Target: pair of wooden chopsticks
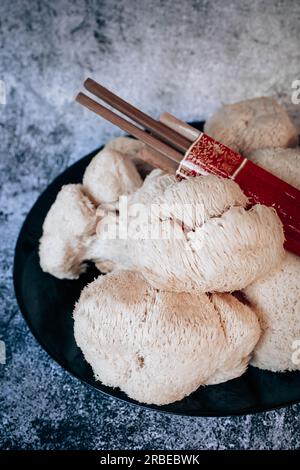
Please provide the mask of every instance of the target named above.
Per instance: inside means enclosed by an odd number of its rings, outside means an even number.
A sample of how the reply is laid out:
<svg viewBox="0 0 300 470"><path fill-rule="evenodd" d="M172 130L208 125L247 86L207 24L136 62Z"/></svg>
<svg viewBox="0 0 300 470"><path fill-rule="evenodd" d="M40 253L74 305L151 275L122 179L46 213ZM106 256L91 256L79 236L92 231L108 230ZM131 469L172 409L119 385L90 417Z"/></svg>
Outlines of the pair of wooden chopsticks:
<svg viewBox="0 0 300 470"><path fill-rule="evenodd" d="M132 135L153 149L154 152L142 154L142 158L154 166L164 169L176 170L184 155L189 148L192 141L196 139L199 132L195 129L178 120L168 113L164 113L161 117L161 121L156 120L138 109L93 80L89 78L84 81L84 86L89 92L102 100L113 108L132 120L135 124L127 120L81 92L77 95L76 100L82 105L111 122L126 132Z"/></svg>
<svg viewBox="0 0 300 470"><path fill-rule="evenodd" d="M87 79L84 83L86 89L116 110L129 118L131 122L82 93L77 94L76 101L135 137L146 144L145 148L139 153L139 157L154 166L170 173L175 173L181 177L197 176L205 172L233 179L241 188L252 203L264 204L275 208L283 224L286 239L285 247L300 256L300 191L210 137L203 134L167 113L163 114L158 121L150 117L91 79Z"/></svg>

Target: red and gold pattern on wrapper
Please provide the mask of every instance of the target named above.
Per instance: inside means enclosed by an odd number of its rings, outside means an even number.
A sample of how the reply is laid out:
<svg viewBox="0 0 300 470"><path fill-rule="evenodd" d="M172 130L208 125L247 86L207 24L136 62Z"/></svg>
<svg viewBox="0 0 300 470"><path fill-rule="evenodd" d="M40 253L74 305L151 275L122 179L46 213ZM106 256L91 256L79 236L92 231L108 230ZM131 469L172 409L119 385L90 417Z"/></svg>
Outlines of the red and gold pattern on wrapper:
<svg viewBox="0 0 300 470"><path fill-rule="evenodd" d="M249 199L249 204L261 203L275 208L283 224L286 238L285 247L289 250L300 255L300 191L292 186L288 184L224 145L216 141L208 135L201 133L197 139L190 147L183 158L177 170L176 175L179 180L197 176L211 174L235 180L240 186Z"/></svg>
<svg viewBox="0 0 300 470"><path fill-rule="evenodd" d="M178 179L184 179L192 176L213 174L227 178L231 178L234 179L237 174L247 162L247 159L224 145L216 141L208 135L201 133L195 142L189 148L180 164L176 174Z"/></svg>

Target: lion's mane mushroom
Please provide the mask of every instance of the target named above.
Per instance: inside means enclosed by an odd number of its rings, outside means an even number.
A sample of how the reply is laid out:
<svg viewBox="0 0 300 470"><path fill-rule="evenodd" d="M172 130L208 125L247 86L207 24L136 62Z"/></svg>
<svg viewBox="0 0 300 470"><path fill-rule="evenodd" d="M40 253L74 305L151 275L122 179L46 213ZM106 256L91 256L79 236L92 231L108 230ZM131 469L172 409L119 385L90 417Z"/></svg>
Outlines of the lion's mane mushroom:
<svg viewBox="0 0 300 470"><path fill-rule="evenodd" d="M136 141L132 139L128 139L130 142L121 146L123 151L116 150L115 147L108 145L96 155L86 169L83 178L83 183L86 189L97 204L110 203L117 202L120 195L127 195L136 191L142 184L142 180L133 162L129 157L131 153L135 154L136 145ZM116 149L120 147L116 145Z"/></svg>
<svg viewBox="0 0 300 470"><path fill-rule="evenodd" d="M92 236L95 235L97 222L96 211L96 207L87 196L83 186L80 184L69 184L62 187L48 213L43 224L43 234L40 240L39 249L40 264L43 271L47 272L58 278L77 279L86 267L84 261L87 255L87 250Z"/></svg>
<svg viewBox="0 0 300 470"><path fill-rule="evenodd" d="M100 277L84 288L74 311L74 326L75 338L87 361L92 367L96 379L108 386L119 387L130 397L141 402L160 405L180 400L194 391L201 385L221 382L240 376L246 369L250 354L259 337L260 329L256 316L248 307L229 294L200 295L184 293L175 293L154 289L135 271L120 271Z"/></svg>
<svg viewBox="0 0 300 470"><path fill-rule="evenodd" d="M114 268L119 267L139 270L154 287L175 291L198 292L231 291L241 289L279 265L284 255L282 225L274 209L258 204L246 211L247 199L237 184L230 180L210 175L177 182L174 177L163 174L156 170L146 178L144 184L130 199L128 210L128 239L105 240L104 227L110 224L118 223L118 219L103 218L97 226L97 237L92 247L93 258L99 262L107 262ZM132 233L130 213L135 203L143 202L139 209L141 221L139 233ZM133 210L134 227L138 226L136 211ZM163 233L166 238L152 236L153 233ZM145 224L145 220L150 220L150 224Z"/></svg>
<svg viewBox="0 0 300 470"><path fill-rule="evenodd" d="M113 213L120 195L130 193L137 190L142 183L141 179L133 163L125 158L124 154L113 150L103 150L94 157L86 169L83 180L85 184L71 184L63 186L48 213L43 225L43 232L40 242L39 248L40 264L43 270L59 278L77 279L86 268L85 260L93 260L89 254L90 248L96 233L96 226L100 219L101 206L104 205L102 213Z"/></svg>
<svg viewBox="0 0 300 470"><path fill-rule="evenodd" d="M286 111L275 99L268 97L260 97L224 106L219 110L210 118L206 122L204 129L206 133L218 141L239 152L246 155L250 152L259 148L270 147L293 147L297 145L298 139L298 135L297 130L291 121Z"/></svg>

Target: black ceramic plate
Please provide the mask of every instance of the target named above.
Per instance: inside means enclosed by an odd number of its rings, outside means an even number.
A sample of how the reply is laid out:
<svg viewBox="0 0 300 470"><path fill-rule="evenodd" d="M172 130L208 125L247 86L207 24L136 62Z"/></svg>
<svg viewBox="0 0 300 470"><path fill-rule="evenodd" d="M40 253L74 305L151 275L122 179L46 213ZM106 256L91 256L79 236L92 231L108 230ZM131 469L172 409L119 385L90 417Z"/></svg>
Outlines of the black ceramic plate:
<svg viewBox="0 0 300 470"><path fill-rule="evenodd" d="M81 182L84 170L98 150L80 160L65 171L53 182L39 198L28 215L21 230L16 247L14 266L14 282L16 295L20 309L35 337L48 354L65 369L83 381L101 392L138 405L118 389L113 389L105 386L95 380L91 368L84 358L74 339L72 312L74 304L78 298L83 287L100 274L92 265L78 281L59 280L43 272L39 266L38 249L38 241L42 233L42 226L44 219L58 192L64 184ZM220 416L253 413L285 406L300 401L300 372L280 374L249 367L247 372L240 378L222 384L200 388L188 397L178 402L162 407L143 405L159 411L190 416ZM194 123L194 127L202 128L201 123Z"/></svg>

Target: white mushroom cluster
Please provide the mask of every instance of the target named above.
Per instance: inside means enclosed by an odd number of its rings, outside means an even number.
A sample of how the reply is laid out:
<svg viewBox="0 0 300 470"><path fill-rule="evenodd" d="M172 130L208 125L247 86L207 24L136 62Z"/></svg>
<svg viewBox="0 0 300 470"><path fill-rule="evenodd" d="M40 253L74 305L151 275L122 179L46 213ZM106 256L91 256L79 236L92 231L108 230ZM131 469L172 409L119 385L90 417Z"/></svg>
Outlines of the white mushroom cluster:
<svg viewBox="0 0 300 470"><path fill-rule="evenodd" d="M87 258L87 251L92 237L95 233L97 224L96 207L87 194L82 184L70 184L62 187L48 213L43 224L43 235L40 241L39 251L41 268L45 271L60 279L77 279L83 271L84 273L86 267L85 262Z"/></svg>
<svg viewBox="0 0 300 470"><path fill-rule="evenodd" d="M274 99L263 97L225 106L206 122L205 131L217 140L244 154L252 161L300 190L300 148L297 147L299 130L294 126L285 110ZM258 317L262 331L260 339L253 353L252 364L257 367L274 371L300 370L300 363L298 356L300 333L300 260L298 256L287 252L285 257L276 270L271 270L267 276L261 277L243 289L244 294Z"/></svg>
<svg viewBox="0 0 300 470"><path fill-rule="evenodd" d="M253 355L252 364L260 368L274 371L299 370L300 366L299 354L300 344L300 259L297 255L287 252L284 260L275 271L271 271L268 275L244 288L244 293L258 317L262 330L262 334ZM255 151L249 155L250 159L290 184L300 189L300 148L291 149L269 148Z"/></svg>
<svg viewBox="0 0 300 470"><path fill-rule="evenodd" d="M40 263L43 270L59 278L76 279L85 269L87 261L93 261L102 273L95 281L84 288L74 310L74 331L76 341L93 370L96 379L109 386L119 387L132 398L143 403L165 404L180 400L202 385L215 384L241 376L251 360L254 366L277 371L300 369L292 360L293 342L300 338L300 311L299 296L300 260L294 255L285 253L283 246L284 238L282 225L274 209L259 204L249 208L247 198L235 182L214 176L203 176L180 182L159 170L153 170L143 182L139 172L139 153L145 146L130 138L123 137L110 142L94 158L86 169L82 184L63 186L45 220L40 245ZM295 186L300 186L300 150L287 148L297 144L297 132L283 108L270 98L260 98L224 107L207 122L206 131L216 139L241 152L257 163ZM126 236L119 236L124 228L121 211L123 200L127 203ZM247 305L230 293L241 289L247 299Z"/></svg>
<svg viewBox="0 0 300 470"><path fill-rule="evenodd" d="M295 147L298 142L298 133L296 128L290 119L286 111L274 98L268 97L260 97L224 106L219 110L206 122L204 130L210 136L231 148L247 156L252 151L263 148L270 147Z"/></svg>
<svg viewBox="0 0 300 470"><path fill-rule="evenodd" d="M138 272L122 270L100 277L84 289L74 311L75 329L75 338L87 361L91 364L96 378L108 386L119 387L135 400L160 405L179 400L196 390L200 385L218 383L237 377L245 371L252 350L260 335L260 328L256 317L250 308L240 302L230 294L200 294L176 293L153 289Z"/></svg>
<svg viewBox="0 0 300 470"><path fill-rule="evenodd" d="M128 209L129 214L136 203L142 201L139 214L133 209L134 227L141 229L138 234L130 234L130 216L128 219L129 235L127 240L107 240L103 231L108 225L118 224L118 219L107 216L98 224L96 245L92 247L91 257L99 263L110 261L117 268L137 269L154 287L179 292L229 292L240 289L279 266L284 256L282 226L274 209L261 205L256 205L246 211L247 199L237 184L231 180L211 175L177 182L175 178L156 171L132 197ZM151 237L151 233L162 233L162 237ZM146 222L152 214L150 227Z"/></svg>
<svg viewBox="0 0 300 470"><path fill-rule="evenodd" d="M48 213L43 225L43 234L41 238L39 247L40 263L43 270L58 278L77 279L86 268L86 263L89 259L89 253L95 237L97 224L101 221L96 209L103 205L110 207L113 212L120 195L136 191L142 184L142 180L133 162L124 155L124 150L133 146L132 157L136 155L138 147L142 148L142 144L129 138L117 139L112 149L112 142L96 155L87 167L83 176L83 184L69 184L62 187Z"/></svg>

